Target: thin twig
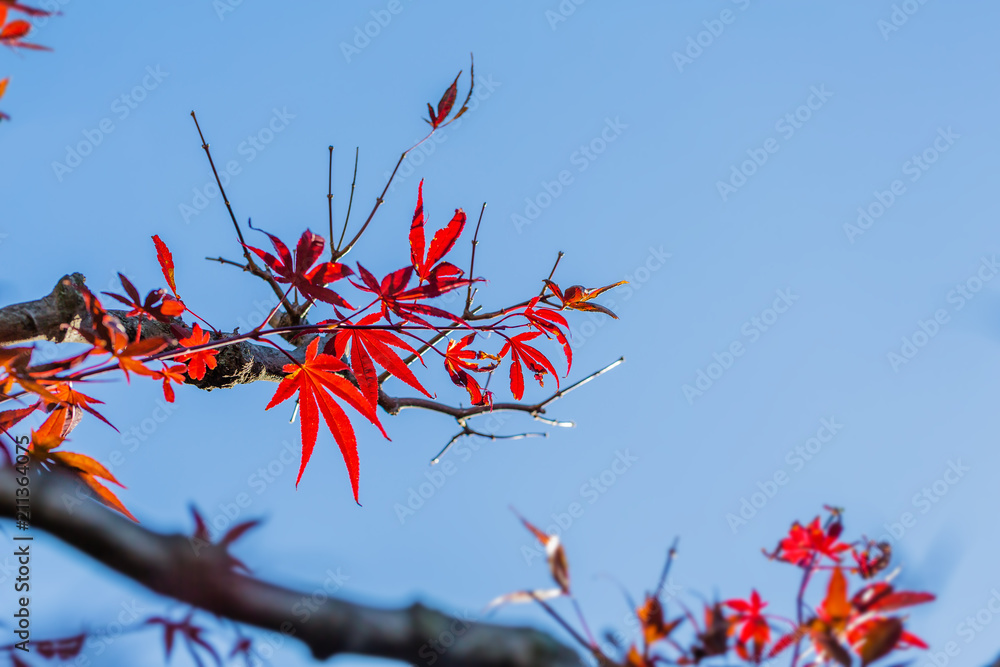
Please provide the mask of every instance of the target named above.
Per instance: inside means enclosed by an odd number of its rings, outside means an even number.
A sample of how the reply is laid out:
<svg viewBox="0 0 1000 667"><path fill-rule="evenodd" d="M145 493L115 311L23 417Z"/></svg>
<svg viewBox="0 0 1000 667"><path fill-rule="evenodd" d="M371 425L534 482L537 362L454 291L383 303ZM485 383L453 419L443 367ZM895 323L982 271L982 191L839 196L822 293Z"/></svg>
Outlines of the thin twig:
<svg viewBox="0 0 1000 667"><path fill-rule="evenodd" d="M609 371L624 362L624 356L566 388L556 392L542 402L534 404L514 403L497 403L492 406L488 405L481 405L464 408L455 407L427 399L417 398L396 398L385 396L380 398L380 405L390 414L397 414L400 410L408 408L420 408L443 413L458 419L464 419L489 412L510 411L524 412L536 418L545 411L545 407L563 396ZM187 351L195 349L189 347Z"/></svg>
<svg viewBox="0 0 1000 667"><path fill-rule="evenodd" d="M437 464L444 455L450 449L453 444L463 437L476 436L486 438L492 441L501 440L517 440L535 437L548 437L548 433L538 432L531 432L507 435L502 435L490 434L477 431L463 424L463 429L450 440L446 445L430 462L431 466Z"/></svg>
<svg viewBox="0 0 1000 667"><path fill-rule="evenodd" d="M474 293L473 288L475 259L478 242L478 235L483 217L487 204L485 201L482 207L471 244L471 255L469 272L468 276L470 281L467 290L467 295L463 318L466 318L472 314L471 309Z"/></svg>
<svg viewBox="0 0 1000 667"><path fill-rule="evenodd" d="M579 643L589 651L593 651L595 647L590 644L549 605L540 597L535 594L533 590L527 593L553 618Z"/></svg>
<svg viewBox="0 0 1000 667"><path fill-rule="evenodd" d="M205 139L197 119L195 111L190 114L193 119L202 142L202 146L207 156L219 189L231 218L243 251L249 262L253 261L245 247L245 240L226 193L220 179L211 154L209 145Z"/></svg>
<svg viewBox="0 0 1000 667"><path fill-rule="evenodd" d="M333 204L332 181L332 169L334 146L330 145L329 147L328 185L328 192L329 228L329 242L331 257L332 258L335 253L333 242Z"/></svg>
<svg viewBox="0 0 1000 667"><path fill-rule="evenodd" d="M656 589L657 598L661 594L663 589L666 585L667 579L673 562L677 554L679 539L676 537L668 551L667 558Z"/></svg>
<svg viewBox="0 0 1000 667"><path fill-rule="evenodd" d="M222 184L213 160L210 150L210 145L206 142L195 112L191 111L191 115L194 121L205 152L208 159L220 193L223 198L238 237L247 264L244 269L267 282L275 293L282 301L282 305L293 319L297 320L297 314L293 306L283 296L283 291L270 273L262 269L255 263L251 254L247 247L240 227L236 218L230 202Z"/></svg>
<svg viewBox="0 0 1000 667"><path fill-rule="evenodd" d="M425 344L419 348L416 352L411 354L403 360L404 365L408 366L417 360L422 358L423 353L429 350L442 340L447 336L447 332L439 332ZM387 380L392 375L388 371L383 371L378 377L379 386Z"/></svg>
<svg viewBox="0 0 1000 667"><path fill-rule="evenodd" d="M209 261L219 262L221 264L226 264L234 266L243 270L244 271L250 271L250 269L247 265L241 264L237 262L220 257L215 258L209 257L204 258Z"/></svg>
<svg viewBox="0 0 1000 667"><path fill-rule="evenodd" d="M409 152L415 149L432 137L438 128L434 128L425 137L409 148L402 152L383 190L377 199L368 217L359 230L347 245L347 246L337 252L335 260L339 259L347 254L354 246L366 230L378 210L384 202L384 199L392 183L399 168Z"/></svg>
<svg viewBox="0 0 1000 667"><path fill-rule="evenodd" d="M544 296L548 283L548 281L551 281L560 262L565 253L563 251L559 251L557 257L548 277L543 283L543 286L539 296Z"/></svg>
<svg viewBox="0 0 1000 667"><path fill-rule="evenodd" d="M358 164L359 150L356 146L356 151L354 167L354 172L352 180L351 189L347 211L341 235L337 245L337 252L339 253L341 245L342 245L349 221L352 207L354 191L355 191ZM332 247L332 235L331 237L331 249ZM335 254L332 258L336 259Z"/></svg>

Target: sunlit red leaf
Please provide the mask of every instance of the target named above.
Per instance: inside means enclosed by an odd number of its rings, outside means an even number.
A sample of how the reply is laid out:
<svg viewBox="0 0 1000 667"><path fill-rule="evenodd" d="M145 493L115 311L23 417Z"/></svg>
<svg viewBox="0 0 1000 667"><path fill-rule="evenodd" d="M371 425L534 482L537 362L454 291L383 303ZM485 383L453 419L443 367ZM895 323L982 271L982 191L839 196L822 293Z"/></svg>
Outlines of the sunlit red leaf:
<svg viewBox="0 0 1000 667"><path fill-rule="evenodd" d="M808 526L802 526L799 522L795 522L792 526L787 537L782 540L774 552L766 555L771 558L785 561L800 566L804 566L810 563L814 559L825 557L836 563L840 562L841 558L840 554L850 549L850 545L838 541L841 530L841 524L835 520L825 529L820 522L820 518L816 517Z"/></svg>
<svg viewBox="0 0 1000 667"><path fill-rule="evenodd" d="M213 369L217 367L217 361L218 349L205 349L177 356L176 361L187 362L187 375L194 380L202 380L208 369ZM195 322L192 332L189 336L177 341L180 345L186 348L208 344L211 339L210 334L202 330L199 324Z"/></svg>
<svg viewBox="0 0 1000 667"><path fill-rule="evenodd" d="M436 112L432 106L428 104L429 119L427 122L436 130L450 113L454 105L457 94L457 84L461 71L454 81L448 88L442 96L438 103Z"/></svg>
<svg viewBox="0 0 1000 667"><path fill-rule="evenodd" d="M465 371L480 372L486 372L494 370L500 358L466 349L475 339L475 333L466 336L459 340L450 340L446 348L444 365L454 384L465 388L469 394L472 405L483 405L492 403L492 392L484 391L474 377ZM490 359L492 363L484 365L475 362Z"/></svg>
<svg viewBox="0 0 1000 667"><path fill-rule="evenodd" d="M567 363L567 375L572 365L572 350L565 331L569 329L568 321L557 311L546 309L540 309L536 307L542 297L534 297L525 309L524 315L533 327L548 336L555 337L562 347Z"/></svg>
<svg viewBox="0 0 1000 667"><path fill-rule="evenodd" d="M392 375L427 396L432 396L420 383L404 362L390 347L395 347L416 355L415 350L404 341L388 331L376 329L341 329L336 331L333 338L327 344L324 351L338 358L343 358L350 343L351 368L363 393L374 409L378 400L378 377L374 367L376 363ZM381 318L379 313L374 313L360 320L357 324L366 326L376 324Z"/></svg>
<svg viewBox="0 0 1000 667"><path fill-rule="evenodd" d="M0 29L0 43L4 43L13 48L25 48L29 49L51 51L51 48L35 44L22 41L22 38L30 32L32 26L28 21L20 20L16 20L8 23Z"/></svg>
<svg viewBox="0 0 1000 667"><path fill-rule="evenodd" d="M527 344L527 342L539 336L541 332L535 331L521 333L509 338L498 355L503 358L509 353L511 358L510 375L510 385L512 394L516 400L521 400L524 390L522 364L532 372L540 386L544 386L544 375L549 372L556 380L559 387L559 377L551 363L539 350Z"/></svg>
<svg viewBox="0 0 1000 667"><path fill-rule="evenodd" d="M275 275L277 282L290 284L307 298L328 303L341 308L352 308L339 294L324 286L352 274L351 269L345 265L333 262L322 262L313 266L322 253L325 243L324 238L307 229L301 236L296 247L294 260L286 245L274 235L264 232L269 237L278 257L249 245L245 247L260 257Z"/></svg>
<svg viewBox="0 0 1000 667"><path fill-rule="evenodd" d="M180 298L177 292L175 281L175 270L172 255L169 249L158 235L153 235L152 239L155 245L157 253L157 258L164 277L173 294L178 298Z"/></svg>
<svg viewBox="0 0 1000 667"><path fill-rule="evenodd" d="M425 217L422 190L423 179L418 187L418 198L411 224L409 235L411 258L411 264L421 281L429 280L438 263L454 246L462 232L466 221L466 215L462 209L456 209L453 217L445 227L436 232L425 255ZM462 274L458 270L458 278Z"/></svg>
<svg viewBox="0 0 1000 667"><path fill-rule="evenodd" d="M286 364L283 369L288 374L281 382L266 409L271 408L288 399L297 392L299 397L302 441L302 456L296 486L300 480L314 448L318 431L319 414L323 415L325 421L340 449L349 473L355 500L358 501L359 464L355 434L347 415L333 399L331 393L346 402L377 426L388 439L374 410L365 397L345 377L336 374L349 368L336 357L326 354L318 354L319 338L315 338L308 347L304 364Z"/></svg>

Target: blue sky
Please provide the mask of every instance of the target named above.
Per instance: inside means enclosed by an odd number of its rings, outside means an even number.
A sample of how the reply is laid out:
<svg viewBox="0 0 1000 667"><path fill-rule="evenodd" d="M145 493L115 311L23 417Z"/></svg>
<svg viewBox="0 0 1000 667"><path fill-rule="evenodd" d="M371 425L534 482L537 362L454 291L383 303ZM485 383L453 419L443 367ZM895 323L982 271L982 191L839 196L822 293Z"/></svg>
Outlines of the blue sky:
<svg viewBox="0 0 1000 667"><path fill-rule="evenodd" d="M596 286L628 278L632 284L603 299L622 319L575 318L574 380L624 355L628 363L554 405L551 415L578 423L543 440L467 443L444 460L451 471L411 517L395 509L436 472L427 462L458 428L440 415L409 413L385 421L392 443L359 425L362 509L353 504L339 451L323 438L297 491L294 486L298 429L281 409L263 413L274 386L263 384L207 394L185 387L168 415L153 383L107 384L97 390L123 437L94 422L74 432L76 447L108 463L118 450L124 502L153 530L190 530L189 503L223 526L240 493L251 499L238 518L264 517L268 525L240 542L237 554L265 578L311 590L329 580L340 596L394 606L417 598L475 617L496 594L548 583L544 566L521 551L532 543L507 506L546 526L576 502L584 509L564 534L576 588L594 627L620 626L627 610L610 574L636 594L654 585L667 545L681 536L674 580L693 605L698 596L744 597L756 586L777 612L791 614L796 572L761 557L795 518L811 519L825 502L846 507L847 532L877 537L891 528L903 584L941 596L912 615L912 628L937 647L957 641L961 664L984 664L998 652L995 614L978 632L961 623L986 607L1000 583L995 563L999 415L995 407L1000 357L995 181L999 153L995 75L1000 7L987 2L846 2L556 3L306 3L287 10L231 0L104 6L62 0L62 15L39 27L36 39L56 52L2 55L11 83L0 107L14 118L0 127L0 174L4 204L0 228L0 300L7 303L39 298L66 272L83 272L94 290L108 290L120 270L145 290L161 282L149 236L159 234L175 253L180 291L190 306L222 328L244 327L273 305L266 287L203 257L238 255L233 233L188 113L195 108L218 164L234 163L227 191L237 213L287 239L326 228L326 146L334 144L337 218L345 212L354 147L361 146L355 214L368 211L401 151L423 135L422 113L476 53L477 97L469 114L405 165L375 223L352 257L380 274L407 262L406 232L420 178L432 228L459 206L471 212L488 201L476 271L492 280L482 298L497 305L535 291L561 249L560 281ZM108 626L131 600L156 612L170 605L47 539L37 563L36 631L42 635ZM155 644L146 634L111 645L115 656L140 657ZM494 617L557 629L532 608L515 608ZM305 650L285 642L278 665L310 665ZM509 434L541 425L512 417L483 427ZM426 375L443 397L462 398L433 367Z"/></svg>

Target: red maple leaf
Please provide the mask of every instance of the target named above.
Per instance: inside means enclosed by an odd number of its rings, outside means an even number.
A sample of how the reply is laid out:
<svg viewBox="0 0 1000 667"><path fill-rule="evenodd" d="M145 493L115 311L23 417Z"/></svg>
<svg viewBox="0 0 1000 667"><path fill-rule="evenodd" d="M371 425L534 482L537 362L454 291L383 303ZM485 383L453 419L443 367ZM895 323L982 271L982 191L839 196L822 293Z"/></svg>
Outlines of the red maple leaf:
<svg viewBox="0 0 1000 667"><path fill-rule="evenodd" d="M214 369L217 365L216 355L220 353L218 349L205 349L177 356L176 361L187 362L187 373L190 378L196 380L203 380L207 369ZM210 342L210 335L202 330L199 324L195 323L191 334L177 342L182 346L186 348L204 345Z"/></svg>
<svg viewBox="0 0 1000 667"><path fill-rule="evenodd" d="M465 324L462 319L440 308L417 302L421 300L435 297L452 290L468 285L471 281L461 277L462 271L453 265L443 262L435 267L428 276L428 283L406 290L414 271L411 265L390 273L380 282L366 269L359 262L357 270L363 284L351 283L363 291L371 293L378 297L381 307L382 316L387 318L389 311L406 320L434 330L436 327L420 317L420 315L443 318L459 324Z"/></svg>
<svg viewBox="0 0 1000 667"><path fill-rule="evenodd" d="M766 616L760 612L766 607L767 603L762 601L757 591L753 590L748 600L736 599L730 599L723 603L737 613L730 619L732 631L739 631L737 648L740 653L749 656L746 650L746 645L753 642L753 662L759 662L765 645L770 641L771 631Z"/></svg>
<svg viewBox="0 0 1000 667"><path fill-rule="evenodd" d="M536 297L529 302L523 313L532 327L548 336L554 337L561 345L567 361L567 374L569 373L572 363L572 350L564 329L569 329L568 321L555 310L535 308L542 297Z"/></svg>
<svg viewBox="0 0 1000 667"><path fill-rule="evenodd" d="M559 377L551 363L539 350L526 343L542 334L538 331L520 333L507 339L507 342L500 351L499 355L502 359L509 352L511 357L510 378L510 385L512 394L517 401L523 397L524 384L522 364L530 370L541 387L544 385L544 374L551 373L555 378L559 387Z"/></svg>
<svg viewBox="0 0 1000 667"><path fill-rule="evenodd" d="M138 291L127 277L120 273L118 275L127 297L109 292L102 293L117 300L132 309L125 316L140 318L140 328L142 318L168 323L174 317L181 315L185 310L184 304L161 289L153 290L148 293L144 300L141 300Z"/></svg>
<svg viewBox="0 0 1000 667"><path fill-rule="evenodd" d="M332 395L339 397L377 426L388 439L372 406L353 384L337 373L348 370L348 366L335 357L327 354L318 354L319 338L315 338L308 347L304 364L286 364L283 369L288 374L281 382L265 409L269 409L283 402L298 392L302 441L302 458L296 482L297 486L314 449L317 435L320 411L340 449L349 473L355 499L358 503L359 463L355 433L347 416Z"/></svg>
<svg viewBox="0 0 1000 667"><path fill-rule="evenodd" d="M411 263L421 282L428 279L440 260L453 248L464 228L466 221L466 215L462 209L456 209L453 217L447 225L435 233L425 254L425 235L424 231L425 221L422 191L423 179L418 187L418 198L409 234L409 239L411 250Z"/></svg>
<svg viewBox="0 0 1000 667"><path fill-rule="evenodd" d="M162 379L164 396L167 402L173 403L175 399L175 394L171 382L183 385L185 381L184 376L188 369L185 364L176 364L169 367L165 362L161 371L153 371L153 379Z"/></svg>
<svg viewBox="0 0 1000 667"><path fill-rule="evenodd" d="M375 367L376 363L394 376L429 397L433 397L420 383L404 362L390 347L395 347L416 355L415 350L404 341L388 331L376 329L338 329L323 351L340 359L345 355L349 343L351 368L363 395L367 398L373 409L377 406L379 385ZM360 320L359 325L375 325L381 318L380 313L373 313Z"/></svg>
<svg viewBox="0 0 1000 667"><path fill-rule="evenodd" d="M797 522L793 524L787 537L781 541L775 551L767 556L801 566L806 566L815 558L825 557L836 563L840 562L840 554L850 549L850 545L839 541L839 537L842 531L842 525L839 520L832 521L825 529L821 526L820 518L816 517L808 526L803 526Z"/></svg>
<svg viewBox="0 0 1000 667"><path fill-rule="evenodd" d="M175 281L175 273L174 264L171 252L164 242L160 239L158 235L153 235L152 238L157 251L157 257L162 272L167 283L175 297L180 298L177 292Z"/></svg>
<svg viewBox="0 0 1000 667"><path fill-rule="evenodd" d="M11 48L22 48L51 51L51 48L35 44L22 41L22 39L31 31L32 27L28 21L22 20L15 20L5 24L7 9L6 4L0 4L0 38L0 43L4 44Z"/></svg>
<svg viewBox="0 0 1000 667"><path fill-rule="evenodd" d="M278 256L277 258L269 253L250 246L244 246L260 257L275 275L277 282L289 284L310 300L320 301L344 308L352 308L349 304L335 292L324 286L354 273L344 264L332 262L323 262L312 266L322 254L325 243L325 239L307 229L300 238L296 247L294 260L286 245L278 238L266 232Z"/></svg>
<svg viewBox="0 0 1000 667"><path fill-rule="evenodd" d="M476 338L473 332L459 340L450 340L446 348L444 364L446 369L454 384L465 388L469 394L472 405L492 405L492 392L484 391L476 380L466 371L479 372L488 372L496 368L499 358L481 351L477 352L465 348ZM493 363L485 366L474 362L492 358Z"/></svg>

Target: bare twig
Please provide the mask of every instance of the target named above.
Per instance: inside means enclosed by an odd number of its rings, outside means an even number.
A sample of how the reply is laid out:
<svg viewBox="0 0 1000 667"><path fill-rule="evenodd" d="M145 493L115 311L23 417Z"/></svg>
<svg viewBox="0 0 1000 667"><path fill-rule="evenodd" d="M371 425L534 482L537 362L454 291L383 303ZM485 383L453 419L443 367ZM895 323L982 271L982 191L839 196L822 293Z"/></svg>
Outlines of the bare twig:
<svg viewBox="0 0 1000 667"><path fill-rule="evenodd" d="M329 150L328 186L328 193L327 197L328 201L329 217L329 236L328 236L331 255L332 258L335 253L333 242L333 204L332 181L332 169L334 146L330 145Z"/></svg>
<svg viewBox="0 0 1000 667"><path fill-rule="evenodd" d="M221 195L224 201L237 234L240 245L247 263L245 267L240 267L268 283L279 298L288 315L294 322L298 321L299 317L293 305L284 298L283 291L269 271L263 269L255 263L251 254L247 249L242 231L236 218L230 202L222 184L211 154L210 146L205 139L194 111L190 114L194 121L202 143L202 147L206 154Z"/></svg>
<svg viewBox="0 0 1000 667"><path fill-rule="evenodd" d="M487 438L493 441L500 440L517 440L535 437L540 437L547 438L549 433L539 432L531 432L507 435L500 435L484 433L473 429L467 425L463 425L462 430L454 436L451 439L441 451L430 461L431 465L437 464L444 455L451 447L456 442L463 437L475 436Z"/></svg>
<svg viewBox="0 0 1000 667"><path fill-rule="evenodd" d="M544 282L543 280L543 286L540 292L539 297L544 296L548 281L551 281L560 262L565 253L563 251L559 251L557 257L548 277Z"/></svg>
<svg viewBox="0 0 1000 667"><path fill-rule="evenodd" d="M358 164L359 150L356 146L356 151L354 167L354 173L352 179L351 189L347 211L341 235L336 247L338 253L343 242L349 221L352 208L354 194L355 190ZM337 256L336 252L331 254L332 260L336 260ZM331 249L333 248L331 235Z"/></svg>
<svg viewBox="0 0 1000 667"><path fill-rule="evenodd" d="M474 273L475 259L478 242L478 235L483 217L487 204L485 201L482 207L471 244L471 256L468 277L470 281L467 288L467 296L462 319L466 319L473 314L471 307L475 293L472 282L475 278Z"/></svg>

